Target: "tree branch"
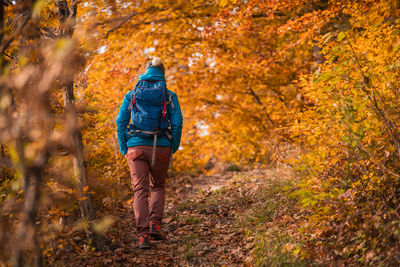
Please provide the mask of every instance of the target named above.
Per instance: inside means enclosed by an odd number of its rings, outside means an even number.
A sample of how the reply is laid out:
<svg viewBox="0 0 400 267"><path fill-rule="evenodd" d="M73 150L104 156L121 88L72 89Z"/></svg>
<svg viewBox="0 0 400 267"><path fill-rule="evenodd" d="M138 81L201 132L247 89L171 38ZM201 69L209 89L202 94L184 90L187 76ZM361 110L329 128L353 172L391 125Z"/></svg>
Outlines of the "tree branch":
<svg viewBox="0 0 400 267"><path fill-rule="evenodd" d="M203 17L209 17L212 15L208 13L201 16L188 15L183 17L169 18L169 17L148 21L144 21L137 23L131 25L132 28L135 28L141 26L141 25L158 24L167 22L180 19L189 19ZM132 12L132 13L125 17L115 26L108 30L105 37L108 38L109 34L114 31L121 27L122 25L126 23L131 19L139 13L136 12Z"/></svg>
<svg viewBox="0 0 400 267"><path fill-rule="evenodd" d="M119 28L124 24L130 20L131 19L139 13L135 12L137 11L133 12L125 17L115 26L108 30L105 37L108 38L108 35L112 32Z"/></svg>
<svg viewBox="0 0 400 267"><path fill-rule="evenodd" d="M23 19L20 23L16 23L18 26L11 36L7 39L6 40L2 40L2 42L0 45L0 54L3 54L9 46L15 39L18 35L19 36L22 30L26 25L29 20L30 20L30 16L25 15L24 17L23 15Z"/></svg>
<svg viewBox="0 0 400 267"><path fill-rule="evenodd" d="M254 91L251 87L249 87L249 91L250 93L254 98L257 104L261 106L267 118L271 125L272 126L274 126L274 123L266 109L266 108L262 103L259 97Z"/></svg>

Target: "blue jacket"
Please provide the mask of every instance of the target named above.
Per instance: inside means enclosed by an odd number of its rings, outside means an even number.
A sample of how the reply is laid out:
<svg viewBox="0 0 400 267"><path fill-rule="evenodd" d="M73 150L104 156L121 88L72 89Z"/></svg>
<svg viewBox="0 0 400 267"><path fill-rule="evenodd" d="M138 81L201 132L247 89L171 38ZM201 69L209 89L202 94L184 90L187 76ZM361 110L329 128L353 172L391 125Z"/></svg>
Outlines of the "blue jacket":
<svg viewBox="0 0 400 267"><path fill-rule="evenodd" d="M120 107L116 122L117 126L117 132L120 152L124 155L127 153L128 147L139 146L153 146L153 139L135 136L129 136L127 133L127 126L129 125L131 117L131 111L129 108L131 98L132 90L126 94ZM171 131L172 135L172 144L173 154L177 151L180 145L181 136L183 119L177 96L173 91L167 90L171 95L174 108L172 108L171 104L168 104L167 108L172 127ZM165 78L161 70L153 67L148 69L144 74L140 75L139 80L147 80L156 81L161 80L165 81ZM157 146L171 146L171 144L167 137L161 137L157 139Z"/></svg>

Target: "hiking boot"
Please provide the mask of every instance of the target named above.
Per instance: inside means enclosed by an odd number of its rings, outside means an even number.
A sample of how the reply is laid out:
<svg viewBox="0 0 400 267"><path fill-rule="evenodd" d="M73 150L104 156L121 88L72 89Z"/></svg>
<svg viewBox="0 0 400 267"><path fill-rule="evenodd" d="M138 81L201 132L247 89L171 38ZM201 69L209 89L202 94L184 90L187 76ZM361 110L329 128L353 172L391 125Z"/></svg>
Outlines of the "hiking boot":
<svg viewBox="0 0 400 267"><path fill-rule="evenodd" d="M158 240L165 240L166 238L159 225L156 221L151 221L150 224L150 235L153 239Z"/></svg>
<svg viewBox="0 0 400 267"><path fill-rule="evenodd" d="M139 248L142 249L150 249L150 238L148 234L142 234L141 236L140 234L139 244Z"/></svg>

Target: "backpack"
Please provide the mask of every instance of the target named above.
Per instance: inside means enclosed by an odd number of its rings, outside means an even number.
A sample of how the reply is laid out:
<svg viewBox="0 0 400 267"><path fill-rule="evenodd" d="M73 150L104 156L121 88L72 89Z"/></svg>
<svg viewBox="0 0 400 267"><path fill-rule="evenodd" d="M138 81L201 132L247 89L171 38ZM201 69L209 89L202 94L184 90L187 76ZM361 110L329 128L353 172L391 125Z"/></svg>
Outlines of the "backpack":
<svg viewBox="0 0 400 267"><path fill-rule="evenodd" d="M158 81L140 80L136 85L131 95L131 102L129 108L131 111L131 123L129 126L128 131L130 136L138 136L146 138L153 138L153 150L152 165L154 165L156 145L158 137L166 137L170 140L172 139L171 130L171 125L167 108L167 104L172 103L171 96L168 92L165 81Z"/></svg>

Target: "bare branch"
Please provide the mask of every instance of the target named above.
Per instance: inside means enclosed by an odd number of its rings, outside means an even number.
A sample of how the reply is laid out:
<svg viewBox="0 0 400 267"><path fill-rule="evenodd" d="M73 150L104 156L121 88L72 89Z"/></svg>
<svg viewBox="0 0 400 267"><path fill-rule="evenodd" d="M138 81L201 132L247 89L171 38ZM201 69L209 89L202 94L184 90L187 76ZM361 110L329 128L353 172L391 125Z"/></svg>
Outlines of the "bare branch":
<svg viewBox="0 0 400 267"><path fill-rule="evenodd" d="M199 15L188 15L186 16L173 18L167 17L159 19L148 21L143 20L142 22L136 23L131 25L131 28L136 28L142 25L159 24L175 20L182 19L189 19L203 17L209 17L212 15L208 13L207 14ZM106 34L106 38L108 38L109 34L119 28L126 23L131 19L139 13L135 12L132 12L132 13L125 17L115 26L108 30Z"/></svg>
<svg viewBox="0 0 400 267"><path fill-rule="evenodd" d="M262 108L267 118L271 125L272 126L274 126L274 123L266 109L266 108L262 103L259 97L254 91L252 88L249 88L250 95L251 94L254 98L255 100L258 105L262 106Z"/></svg>
<svg viewBox="0 0 400 267"><path fill-rule="evenodd" d="M133 12L127 16L122 19L117 25L108 30L105 37L108 38L108 35L115 30L119 28L124 24L127 22L139 13L135 12L137 11Z"/></svg>
<svg viewBox="0 0 400 267"><path fill-rule="evenodd" d="M69 17L75 19L76 19L77 11L77 5L79 0L71 0L69 14L70 14Z"/></svg>
<svg viewBox="0 0 400 267"><path fill-rule="evenodd" d="M18 23L18 26L11 36L7 39L6 40L2 40L2 42L0 45L0 54L3 54L9 46L15 39L15 38L19 36L21 32L26 25L30 18L30 16L23 16L22 22Z"/></svg>

